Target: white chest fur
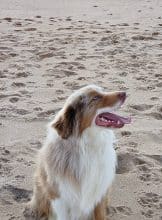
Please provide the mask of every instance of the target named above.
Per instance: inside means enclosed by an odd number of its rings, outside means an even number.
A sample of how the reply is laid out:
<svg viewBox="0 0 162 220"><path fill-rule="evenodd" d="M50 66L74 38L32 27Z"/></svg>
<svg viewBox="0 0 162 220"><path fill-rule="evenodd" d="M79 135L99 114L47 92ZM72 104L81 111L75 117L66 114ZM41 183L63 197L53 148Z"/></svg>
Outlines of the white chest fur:
<svg viewBox="0 0 162 220"><path fill-rule="evenodd" d="M114 135L112 131L104 129L97 127L92 127L85 130L79 143L80 147L80 168L79 172L80 180L80 190L76 189L70 182L66 181L60 181L58 182L61 195L59 199L53 202L53 205L57 214L57 220L78 220L83 219L82 216L87 216L91 213L95 206L102 198L108 189L112 182L115 174L116 159L116 155L113 146L114 139Z"/></svg>

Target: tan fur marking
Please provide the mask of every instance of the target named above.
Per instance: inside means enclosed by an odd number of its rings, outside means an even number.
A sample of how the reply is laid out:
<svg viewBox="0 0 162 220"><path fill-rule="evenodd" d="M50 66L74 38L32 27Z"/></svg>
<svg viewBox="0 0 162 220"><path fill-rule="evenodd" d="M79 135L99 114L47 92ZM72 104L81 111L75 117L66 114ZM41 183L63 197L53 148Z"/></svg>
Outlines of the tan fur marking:
<svg viewBox="0 0 162 220"><path fill-rule="evenodd" d="M107 219L106 214L106 210L108 203L108 195L106 194L103 199L102 199L100 203L99 202L95 208L94 213L94 220L105 220Z"/></svg>
<svg viewBox="0 0 162 220"><path fill-rule="evenodd" d="M59 197L59 194L57 188L51 187L49 185L47 181L46 173L42 167L40 167L37 170L35 177L35 185L33 199L32 197L31 204L32 208L35 213L36 217L36 219L38 219L43 216L49 216L50 208L50 200Z"/></svg>
<svg viewBox="0 0 162 220"><path fill-rule="evenodd" d="M111 107L116 104L119 100L119 93L117 92L118 93L107 94L109 95L104 95L103 98L102 102L100 104L99 109L101 105L101 108L107 107Z"/></svg>
<svg viewBox="0 0 162 220"><path fill-rule="evenodd" d="M75 114L76 113L74 108L72 106L68 106L64 113L53 125L53 126L57 131L60 136L65 139L67 139L71 134L72 136L74 126Z"/></svg>
<svg viewBox="0 0 162 220"><path fill-rule="evenodd" d="M91 113L86 115L81 119L80 120L80 129L79 134L81 135L84 130L90 126L94 117L96 113L95 111L93 112L89 112Z"/></svg>

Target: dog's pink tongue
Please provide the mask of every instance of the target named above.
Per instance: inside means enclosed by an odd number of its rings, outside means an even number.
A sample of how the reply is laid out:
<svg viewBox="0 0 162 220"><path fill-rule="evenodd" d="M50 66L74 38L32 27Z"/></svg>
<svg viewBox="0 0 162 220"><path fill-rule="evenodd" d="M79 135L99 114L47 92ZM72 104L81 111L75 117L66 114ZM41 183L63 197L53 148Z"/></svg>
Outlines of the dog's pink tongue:
<svg viewBox="0 0 162 220"><path fill-rule="evenodd" d="M118 119L122 122L124 123L122 124L130 124L131 122L131 118L130 117L126 117L118 116L116 115Z"/></svg>
<svg viewBox="0 0 162 220"><path fill-rule="evenodd" d="M131 122L131 118L129 117L123 117L112 113L106 112L107 113L103 113L98 116L100 117L97 117L96 122L96 123L98 126L111 127L120 128L124 126L126 124L130 124Z"/></svg>

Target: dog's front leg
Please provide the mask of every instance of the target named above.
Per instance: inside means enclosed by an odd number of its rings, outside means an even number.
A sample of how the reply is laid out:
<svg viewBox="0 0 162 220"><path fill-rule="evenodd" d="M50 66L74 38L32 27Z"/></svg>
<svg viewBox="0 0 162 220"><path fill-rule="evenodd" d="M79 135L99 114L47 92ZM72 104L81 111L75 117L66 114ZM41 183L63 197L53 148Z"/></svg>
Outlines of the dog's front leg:
<svg viewBox="0 0 162 220"><path fill-rule="evenodd" d="M59 220L71 220L70 215L70 210L68 206L65 201L60 198L57 199L53 201L52 202L52 209L54 214L55 212L56 219Z"/></svg>
<svg viewBox="0 0 162 220"><path fill-rule="evenodd" d="M104 220L108 219L106 217L106 211L108 200L107 195L106 194L103 199L102 198L101 202L98 203L94 210L94 216L93 220Z"/></svg>

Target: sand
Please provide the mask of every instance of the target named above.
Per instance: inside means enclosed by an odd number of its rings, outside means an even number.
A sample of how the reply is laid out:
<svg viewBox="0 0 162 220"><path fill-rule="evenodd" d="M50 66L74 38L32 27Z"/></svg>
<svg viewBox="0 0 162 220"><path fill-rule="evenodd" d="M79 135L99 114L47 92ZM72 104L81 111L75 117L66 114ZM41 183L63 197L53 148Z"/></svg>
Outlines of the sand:
<svg viewBox="0 0 162 220"><path fill-rule="evenodd" d="M127 92L128 98L121 111L125 115L132 115L133 123L115 131L118 141L116 148L119 161L116 178L112 187L111 199L108 211L109 220L162 220L162 82L162 1L154 0L122 0L118 1L108 0L99 1L71 0L64 1L48 0L23 1L0 0L0 138L0 220L23 220L23 210L26 202L30 199L32 192L33 173L35 168L35 158L37 151L41 146L46 135L46 124L52 119L54 115L62 106L67 97L75 90L85 85L94 83L103 87L108 91L123 90Z"/></svg>

